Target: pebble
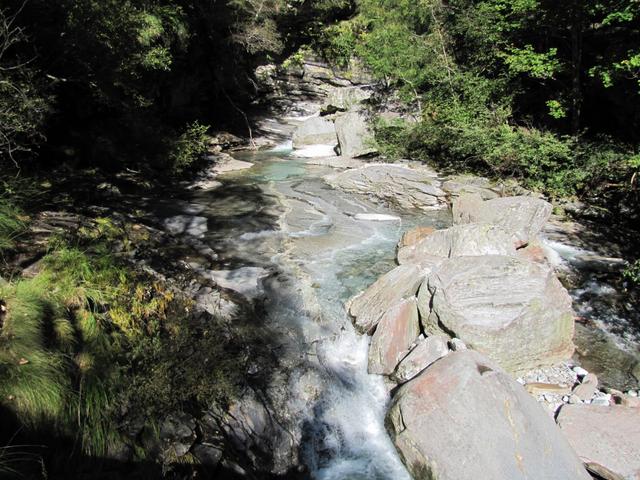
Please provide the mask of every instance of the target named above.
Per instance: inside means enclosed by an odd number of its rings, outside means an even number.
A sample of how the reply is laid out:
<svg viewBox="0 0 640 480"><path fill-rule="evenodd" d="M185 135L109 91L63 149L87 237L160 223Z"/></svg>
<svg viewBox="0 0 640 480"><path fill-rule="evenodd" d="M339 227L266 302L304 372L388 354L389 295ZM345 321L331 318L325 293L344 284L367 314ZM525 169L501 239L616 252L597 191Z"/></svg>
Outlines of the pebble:
<svg viewBox="0 0 640 480"><path fill-rule="evenodd" d="M457 351L466 350L467 348L466 344L460 339L458 338L453 338L453 339L449 341L449 346L453 351Z"/></svg>
<svg viewBox="0 0 640 480"><path fill-rule="evenodd" d="M577 377L582 377L586 376L589 372L581 367L577 366L575 366L574 368L573 366L573 371L579 376Z"/></svg>
<svg viewBox="0 0 640 480"><path fill-rule="evenodd" d="M628 395L632 397L638 397L638 392L634 390L630 390L627 392L627 396Z"/></svg>

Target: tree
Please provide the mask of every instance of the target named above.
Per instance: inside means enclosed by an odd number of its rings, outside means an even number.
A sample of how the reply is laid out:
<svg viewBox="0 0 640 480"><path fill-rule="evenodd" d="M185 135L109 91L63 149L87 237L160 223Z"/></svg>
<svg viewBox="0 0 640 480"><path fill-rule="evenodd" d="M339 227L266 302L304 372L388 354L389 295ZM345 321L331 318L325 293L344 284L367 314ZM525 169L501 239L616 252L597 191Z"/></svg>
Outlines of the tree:
<svg viewBox="0 0 640 480"><path fill-rule="evenodd" d="M24 5L23 3L18 9L12 12L7 9L0 9L0 167L5 168L10 164L19 169L19 160L26 153L30 153L35 145L44 140L42 125L47 115L49 107L42 83L36 79L36 73L31 66L35 57L23 53L20 49L27 41L25 30L16 23Z"/></svg>

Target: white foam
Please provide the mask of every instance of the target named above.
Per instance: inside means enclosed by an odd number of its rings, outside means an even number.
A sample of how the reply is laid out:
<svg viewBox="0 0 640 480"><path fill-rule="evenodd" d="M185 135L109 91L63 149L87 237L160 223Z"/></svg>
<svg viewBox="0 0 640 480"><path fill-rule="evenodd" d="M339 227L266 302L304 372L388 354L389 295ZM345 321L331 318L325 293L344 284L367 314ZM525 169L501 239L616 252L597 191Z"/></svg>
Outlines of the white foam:
<svg viewBox="0 0 640 480"><path fill-rule="evenodd" d="M307 158L328 157L335 156L335 150L334 152L335 145L321 144L315 145L310 145L303 148L294 150L291 154L297 157Z"/></svg>
<svg viewBox="0 0 640 480"><path fill-rule="evenodd" d="M293 144L292 140L289 140L277 145L270 150L270 152L279 153L285 152L283 153L291 152L293 149Z"/></svg>
<svg viewBox="0 0 640 480"><path fill-rule="evenodd" d="M354 218L357 220L374 221L384 221L382 222L391 221L401 221L401 217L385 214L379 214L361 213L357 213Z"/></svg>

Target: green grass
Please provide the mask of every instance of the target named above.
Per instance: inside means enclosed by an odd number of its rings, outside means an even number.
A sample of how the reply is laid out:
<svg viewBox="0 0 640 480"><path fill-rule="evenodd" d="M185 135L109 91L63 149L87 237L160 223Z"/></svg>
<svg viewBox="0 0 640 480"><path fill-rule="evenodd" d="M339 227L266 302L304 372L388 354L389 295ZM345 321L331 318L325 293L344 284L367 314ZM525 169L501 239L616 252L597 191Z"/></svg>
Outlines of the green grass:
<svg viewBox="0 0 640 480"><path fill-rule="evenodd" d="M0 254L4 251L13 248L16 237L25 229L25 223L22 219L21 211L7 200L0 198Z"/></svg>
<svg viewBox="0 0 640 480"><path fill-rule="evenodd" d="M25 425L36 426L43 422L54 423L59 419L65 407L65 403L70 387L65 371L64 358L60 353L50 350L46 343L46 330L55 309L47 298L48 290L50 288L49 277L43 276L34 279L0 287L0 297L6 301L8 312L0 339L0 396L16 414Z"/></svg>
<svg viewBox="0 0 640 480"><path fill-rule="evenodd" d="M57 457L74 453L87 457L100 458L121 449L124 438L118 426L142 419L146 425L159 426L168 412L201 410L214 404L223 406L237 396L247 358L260 358L261 364L271 361L270 350L263 346L263 331L255 328L254 317L248 311L232 323L214 318L205 326L192 321L188 313L192 303L161 282L153 280L121 263L109 251L113 241L121 242L126 233L107 219L102 219L72 238L56 238L42 262L42 270L35 278L14 280L0 284L0 297L8 308L0 335L0 405L11 411L30 439L55 438L66 439L64 445L48 445L47 455ZM136 442L126 439L142 459L147 456Z"/></svg>

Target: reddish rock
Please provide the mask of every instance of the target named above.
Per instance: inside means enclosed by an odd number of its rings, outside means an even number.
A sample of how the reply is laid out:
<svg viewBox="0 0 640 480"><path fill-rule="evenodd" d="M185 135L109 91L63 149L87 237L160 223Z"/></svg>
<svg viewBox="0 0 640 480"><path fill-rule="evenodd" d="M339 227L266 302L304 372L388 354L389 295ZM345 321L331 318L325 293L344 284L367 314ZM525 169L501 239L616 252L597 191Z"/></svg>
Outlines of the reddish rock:
<svg viewBox="0 0 640 480"><path fill-rule="evenodd" d="M372 338L369 353L368 372L372 373L389 375L393 372L398 364L407 354L412 344L420 333L416 298L412 297L401 302L386 312L378 324Z"/></svg>
<svg viewBox="0 0 640 480"><path fill-rule="evenodd" d="M349 312L354 319L354 326L362 333L371 333L385 313L405 299L415 296L421 283L430 270L414 265L401 265L383 275L366 290L350 301Z"/></svg>
<svg viewBox="0 0 640 480"><path fill-rule="evenodd" d="M414 377L423 370L439 359L448 354L449 351L446 337L439 335L433 335L423 340L401 361L393 375L393 378L400 383L404 383Z"/></svg>
<svg viewBox="0 0 640 480"><path fill-rule="evenodd" d="M514 380L494 363L477 352L465 350L451 353L439 360L400 388L394 397L387 418L387 425L397 449L414 479L449 480L590 480L581 462L552 420L539 404Z"/></svg>
<svg viewBox="0 0 640 480"><path fill-rule="evenodd" d="M402 237L398 245L398 248L414 245L423 239L427 237L436 231L436 229L432 227L424 226L419 226L405 232Z"/></svg>

